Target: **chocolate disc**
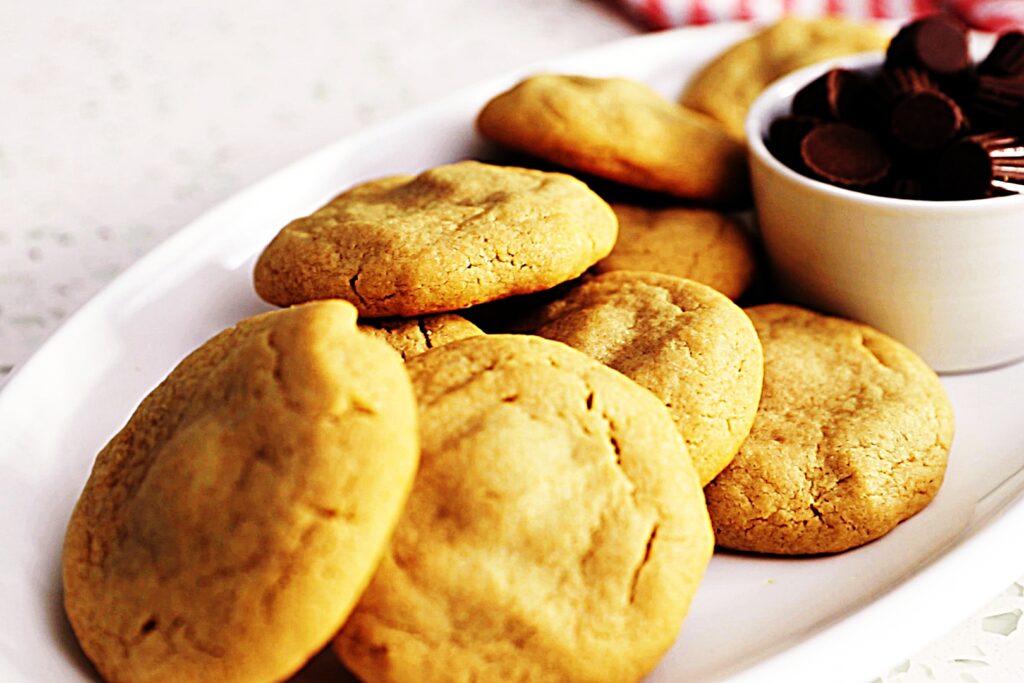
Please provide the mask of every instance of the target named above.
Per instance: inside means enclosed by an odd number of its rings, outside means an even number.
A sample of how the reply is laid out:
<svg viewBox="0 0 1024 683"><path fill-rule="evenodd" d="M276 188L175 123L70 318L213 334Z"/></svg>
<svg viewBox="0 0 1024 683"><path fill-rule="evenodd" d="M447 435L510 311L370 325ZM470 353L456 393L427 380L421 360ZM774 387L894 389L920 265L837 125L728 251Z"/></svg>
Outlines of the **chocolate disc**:
<svg viewBox="0 0 1024 683"><path fill-rule="evenodd" d="M1004 77L983 75L978 78L970 104L973 111L978 113L986 121L991 123L993 127L1000 127L1005 123L1012 126L1011 119L1016 111L1019 111L1024 103L1024 77Z"/></svg>
<svg viewBox="0 0 1024 683"><path fill-rule="evenodd" d="M894 106L890 115L890 131L895 140L904 147L917 151L925 151L937 149L951 141L965 124L963 113L954 101L940 92L932 91L923 91L906 96Z"/></svg>
<svg viewBox="0 0 1024 683"><path fill-rule="evenodd" d="M909 95L929 91L940 91L938 86L928 72L916 67L885 67L878 76L879 90L882 95L888 102L893 103Z"/></svg>
<svg viewBox="0 0 1024 683"><path fill-rule="evenodd" d="M813 117L823 119L839 119L839 100L846 78L850 72L842 69L832 69L813 81L798 92L794 97L792 105L793 115Z"/></svg>
<svg viewBox="0 0 1024 683"><path fill-rule="evenodd" d="M924 178L916 175L901 175L890 178L882 189L881 194L896 198L917 200L921 200L930 198L928 181Z"/></svg>
<svg viewBox="0 0 1024 683"><path fill-rule="evenodd" d="M952 75L963 71L970 66L967 29L963 24L951 17L944 15L934 15L911 23L903 27L892 40L887 53L886 62L887 66L903 66L920 67L940 75Z"/></svg>
<svg viewBox="0 0 1024 683"><path fill-rule="evenodd" d="M1004 77L1009 76L1024 76L1024 33L1017 31L1012 31L1001 35L990 53L978 66L978 73L988 75Z"/></svg>
<svg viewBox="0 0 1024 683"><path fill-rule="evenodd" d="M841 69L832 69L813 81L797 92L793 99L792 106L792 115L827 119L837 118L838 80Z"/></svg>
<svg viewBox="0 0 1024 683"><path fill-rule="evenodd" d="M1024 193L1024 141L1016 136L1000 132L991 132L968 137L950 146L940 158L937 169L938 185L947 199L967 199L980 198L1003 192Z"/></svg>
<svg viewBox="0 0 1024 683"><path fill-rule="evenodd" d="M877 190L879 194L896 198L919 200L930 199L934 193L933 187L934 173L934 160L930 163L921 163L919 159L905 157L894 158L892 166L887 176Z"/></svg>
<svg viewBox="0 0 1024 683"><path fill-rule="evenodd" d="M993 167L990 157L982 147L968 140L964 140L950 146L942 155L939 162L936 175L938 191L942 198L955 200L983 198L987 196L993 179Z"/></svg>
<svg viewBox="0 0 1024 683"><path fill-rule="evenodd" d="M828 123L817 126L805 136L801 144L801 156L807 167L817 176L835 184L851 187L864 187L879 181L885 176L891 165L889 157L874 135L869 132L844 123Z"/></svg>
<svg viewBox="0 0 1024 683"><path fill-rule="evenodd" d="M862 127L875 127L881 121L882 115L871 83L865 76L845 69L832 69L813 81L798 92L794 97L792 111L794 115L812 117L825 120L835 120L842 121Z"/></svg>
<svg viewBox="0 0 1024 683"><path fill-rule="evenodd" d="M806 116L788 116L774 120L770 126L766 145L771 153L788 167L802 173L805 169L801 154L801 144L804 138L814 127L820 123L819 119Z"/></svg>
<svg viewBox="0 0 1024 683"><path fill-rule="evenodd" d="M1024 102L1006 113L1003 123L1009 131L1018 136L1024 137Z"/></svg>

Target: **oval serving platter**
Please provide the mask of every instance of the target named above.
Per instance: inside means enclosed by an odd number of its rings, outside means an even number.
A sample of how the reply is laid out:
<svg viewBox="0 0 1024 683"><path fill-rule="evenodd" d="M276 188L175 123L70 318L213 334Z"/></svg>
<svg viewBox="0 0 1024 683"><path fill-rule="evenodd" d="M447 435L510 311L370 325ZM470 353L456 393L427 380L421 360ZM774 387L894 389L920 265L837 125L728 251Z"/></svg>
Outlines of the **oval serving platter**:
<svg viewBox="0 0 1024 683"><path fill-rule="evenodd" d="M674 99L689 76L712 56L749 33L748 26L728 24L641 36L525 68L337 142L254 185L187 226L136 263L70 318L9 380L0 395L0 548L0 593L5 617L0 624L0 681L94 681L96 676L78 649L61 607L59 566L64 527L98 450L125 422L138 402L191 350L219 330L268 307L251 290L251 271L256 254L285 223L316 208L343 188L372 177L413 172L463 158L484 156L488 147L474 134L473 121L482 103L527 74L544 70L637 78ZM1024 524L1024 426L1018 414L1024 399L1024 363L984 372L942 378L956 409L958 429L945 485L932 505L879 541L838 556L808 559L776 559L724 553L715 556L676 644L650 677L652 683L687 681L815 681L865 681L945 632L1024 572L1024 546L1018 539ZM336 678L338 667L323 656L298 678L307 681Z"/></svg>

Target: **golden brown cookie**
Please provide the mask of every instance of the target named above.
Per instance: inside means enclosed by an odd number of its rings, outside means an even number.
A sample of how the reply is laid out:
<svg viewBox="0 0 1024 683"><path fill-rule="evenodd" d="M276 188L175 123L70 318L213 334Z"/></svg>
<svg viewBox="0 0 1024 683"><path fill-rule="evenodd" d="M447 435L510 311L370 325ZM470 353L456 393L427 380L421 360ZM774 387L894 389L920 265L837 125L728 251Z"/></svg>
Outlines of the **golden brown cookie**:
<svg viewBox="0 0 1024 683"><path fill-rule="evenodd" d="M943 479L954 426L952 408L937 377L917 356L894 340L867 326L790 306L772 304L747 309L764 345L765 373L761 403L750 434L734 461L705 490L719 545L740 550L780 554L814 554L840 552L878 538L926 506L936 494Z"/></svg>
<svg viewBox="0 0 1024 683"><path fill-rule="evenodd" d="M478 116L477 128L486 137L501 144L571 168L644 189L668 193L679 197L714 202L731 202L745 197L748 191L745 148L728 135L716 121L665 99L647 85L620 78L605 79L560 75L540 75L529 78L490 101Z"/></svg>
<svg viewBox="0 0 1024 683"><path fill-rule="evenodd" d="M415 318L378 319L358 324L359 330L371 336L383 340L402 355L403 360L407 360L428 350L460 339L484 334L482 330L468 320L457 314L440 314Z"/></svg>
<svg viewBox="0 0 1024 683"><path fill-rule="evenodd" d="M405 513L376 575L334 645L344 661L361 680L424 683L454 680L619 683L639 680L672 644L710 556L712 540L699 483L668 413L655 397L626 378L562 344L534 337L498 335L464 339L418 356L408 363L421 411L422 465Z"/></svg>
<svg viewBox="0 0 1024 683"><path fill-rule="evenodd" d="M286 679L334 635L369 581L412 485L418 458L415 398L399 355L386 345L356 331L356 311L349 304L332 300L252 317L217 335L191 354L143 401L125 427L102 450L70 520L64 547L63 572L65 609L85 653L107 681L268 681Z"/></svg>
<svg viewBox="0 0 1024 683"><path fill-rule="evenodd" d="M755 270L754 249L741 224L728 216L713 210L676 207L657 209L621 204L612 204L619 221L619 238L610 255L596 264L593 270L599 273L622 270L658 272L694 280L710 286L732 299L738 298L750 284Z"/></svg>
<svg viewBox="0 0 1024 683"><path fill-rule="evenodd" d="M668 275L646 272L615 271L587 280L559 299L540 308L517 324L517 328L568 344L629 377L656 395L667 407L683 437L703 485L712 480L733 458L753 423L761 391L763 366L762 349L756 333L746 314L722 294L702 284Z"/></svg>
<svg viewBox="0 0 1024 683"><path fill-rule="evenodd" d="M744 126L747 110L759 94L771 83L786 74L811 64L854 53L885 50L889 37L878 25L831 17L810 19L787 17L722 53L691 80L681 99L684 105L708 115L720 122L730 134L739 139L745 139Z"/></svg>
<svg viewBox="0 0 1024 683"><path fill-rule="evenodd" d="M367 182L343 193L319 210L286 226L260 255L253 277L258 294L270 303L283 306L315 299L340 298L351 301L364 317L413 316L460 309L491 300L545 289L577 276L610 251L616 239L617 222L609 206L577 179L564 175L467 161L431 169L417 176L399 176Z"/></svg>

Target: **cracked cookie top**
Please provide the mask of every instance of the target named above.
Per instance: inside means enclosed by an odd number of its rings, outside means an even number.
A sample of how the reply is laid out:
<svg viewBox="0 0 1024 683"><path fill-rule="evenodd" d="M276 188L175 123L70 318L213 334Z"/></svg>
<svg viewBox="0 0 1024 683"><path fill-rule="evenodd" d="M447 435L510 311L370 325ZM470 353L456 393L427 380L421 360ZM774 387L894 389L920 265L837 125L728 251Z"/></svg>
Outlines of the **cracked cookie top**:
<svg viewBox="0 0 1024 683"><path fill-rule="evenodd" d="M63 561L65 609L83 649L106 680L139 682L177 680L242 681L285 679L332 638L369 580L409 492L418 460L415 400L400 356L385 344L355 331L356 311L346 302L315 303L250 318L217 335L183 360L142 403L126 425L101 452L69 522Z"/></svg>
<svg viewBox="0 0 1024 683"><path fill-rule="evenodd" d="M629 377L658 397L668 409L684 439L702 484L710 482L734 458L753 422L761 392L763 368L762 346L748 316L724 295L707 286L691 280L650 272L616 271L586 280L560 297L525 316L515 328L568 344Z"/></svg>
<svg viewBox="0 0 1024 683"><path fill-rule="evenodd" d="M416 176L391 177L367 182L348 190L311 215L285 226L260 256L253 275L257 293L268 302L283 306L315 299L340 298L352 302L364 317L411 316L462 309L479 303L545 289L577 276L610 252L617 236L617 221L609 206L583 183L567 175L465 161L429 170Z"/></svg>
<svg viewBox="0 0 1024 683"><path fill-rule="evenodd" d="M347 665L363 680L388 680L394 683L448 681L456 670L464 681L637 681L652 668L675 638L712 551L712 537L700 487L682 439L660 401L632 381L563 344L531 336L495 335L464 339L425 353L407 362L421 411L422 464L405 512L378 571L334 645Z"/></svg>
<svg viewBox="0 0 1024 683"><path fill-rule="evenodd" d="M545 74L530 77L488 102L477 118L477 129L486 137L505 146L581 171L631 186L694 200L728 203L746 198L748 190L745 147L731 136L712 118L667 100L646 84L621 78L597 78L569 75Z"/></svg>
<svg viewBox="0 0 1024 683"><path fill-rule="evenodd" d="M401 354L404 361L428 350L460 339L485 334L482 330L470 321L457 314L441 314L414 318L377 319L358 324L360 331L384 341Z"/></svg>
<svg viewBox="0 0 1024 683"><path fill-rule="evenodd" d="M840 552L878 538L926 506L936 494L943 479L954 426L952 408L936 375L911 351L885 335L864 325L786 305L771 304L747 309L764 346L765 369L763 394L751 432L734 460L705 490L718 544L733 549L779 554L810 554Z"/></svg>
<svg viewBox="0 0 1024 683"><path fill-rule="evenodd" d="M656 272L690 279L707 285L735 300L748 288L754 275L755 265L754 249L742 226L734 219L714 210L676 207L652 209L622 204L612 204L619 223L619 237L611 253L595 265L594 271L598 273L623 270Z"/></svg>

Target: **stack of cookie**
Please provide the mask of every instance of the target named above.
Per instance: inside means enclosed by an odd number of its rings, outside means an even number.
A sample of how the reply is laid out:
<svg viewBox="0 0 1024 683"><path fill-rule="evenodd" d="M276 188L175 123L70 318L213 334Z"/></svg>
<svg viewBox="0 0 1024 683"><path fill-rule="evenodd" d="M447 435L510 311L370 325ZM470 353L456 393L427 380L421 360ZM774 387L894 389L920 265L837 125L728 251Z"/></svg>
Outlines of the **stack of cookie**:
<svg viewBox="0 0 1024 683"><path fill-rule="evenodd" d="M353 673L367 681L639 681L675 641L715 546L778 554L836 553L878 537L926 505L941 483L952 430L952 414L935 374L901 345L864 326L776 303L744 310L735 304L754 271L750 242L738 224L709 208L611 206L583 182L567 174L467 161L360 184L284 227L258 259L255 291L283 309L242 321L191 353L152 394L99 455L69 525L64 556L65 608L85 653L108 681L272 681L287 678L329 641ZM486 105L477 123L487 137L584 173L693 201L728 203L746 195L742 145L712 121L629 81L546 75L530 79Z"/></svg>
<svg viewBox="0 0 1024 683"><path fill-rule="evenodd" d="M611 203L621 230L614 251L594 266L593 273L617 270L649 270L697 280L737 299L752 282L755 266L753 247L741 223L723 212L723 208L742 206L749 197L745 145L731 136L722 124L703 114L667 100L646 85L623 79L545 74L529 78L487 103L476 121L480 134L502 146L497 160L512 151L512 161L578 175Z"/></svg>

